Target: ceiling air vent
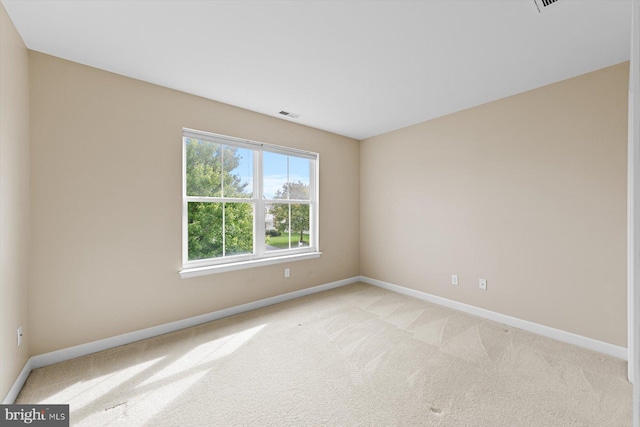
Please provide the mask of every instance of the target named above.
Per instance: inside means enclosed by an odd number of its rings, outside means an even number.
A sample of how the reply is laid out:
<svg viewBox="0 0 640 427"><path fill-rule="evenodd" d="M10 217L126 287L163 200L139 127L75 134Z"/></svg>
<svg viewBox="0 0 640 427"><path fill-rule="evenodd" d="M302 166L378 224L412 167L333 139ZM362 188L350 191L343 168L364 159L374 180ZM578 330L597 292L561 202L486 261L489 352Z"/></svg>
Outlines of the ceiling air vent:
<svg viewBox="0 0 640 427"><path fill-rule="evenodd" d="M296 119L300 117L300 115L296 113L285 111L283 110L278 113L281 115L283 115L293 119Z"/></svg>
<svg viewBox="0 0 640 427"><path fill-rule="evenodd" d="M538 12L540 12L544 9L557 2L559 0L534 0L534 2L538 10Z"/></svg>

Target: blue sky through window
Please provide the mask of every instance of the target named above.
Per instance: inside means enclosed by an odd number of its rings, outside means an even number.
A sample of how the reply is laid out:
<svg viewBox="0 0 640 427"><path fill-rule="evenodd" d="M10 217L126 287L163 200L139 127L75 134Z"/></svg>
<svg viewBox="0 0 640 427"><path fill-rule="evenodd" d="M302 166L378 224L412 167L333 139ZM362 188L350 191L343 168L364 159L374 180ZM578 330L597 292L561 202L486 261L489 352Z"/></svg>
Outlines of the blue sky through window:
<svg viewBox="0 0 640 427"><path fill-rule="evenodd" d="M265 151L263 155L264 197L268 199L273 198L278 190L282 188L287 181L292 182L301 182L308 185L310 184L310 160L301 157L291 156ZM241 176L244 182L248 178L253 176L253 163L251 154L249 150L239 150L240 162L236 170ZM287 166L287 157L288 159L288 169Z"/></svg>

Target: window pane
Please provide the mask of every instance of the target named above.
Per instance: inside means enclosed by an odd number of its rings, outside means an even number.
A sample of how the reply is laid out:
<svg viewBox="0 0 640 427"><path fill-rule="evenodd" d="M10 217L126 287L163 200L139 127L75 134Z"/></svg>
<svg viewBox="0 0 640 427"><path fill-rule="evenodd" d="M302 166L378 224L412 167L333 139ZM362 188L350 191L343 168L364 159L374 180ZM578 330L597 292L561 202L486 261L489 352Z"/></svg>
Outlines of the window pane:
<svg viewBox="0 0 640 427"><path fill-rule="evenodd" d="M288 231L289 215L289 204L274 204L272 205L267 205L265 211L265 247L266 251L270 251L284 249L289 249L289 242L290 240Z"/></svg>
<svg viewBox="0 0 640 427"><path fill-rule="evenodd" d="M195 260L249 253L253 253L253 205L249 203L224 203L188 202L188 254L189 260ZM224 240L222 234L223 227L225 231Z"/></svg>
<svg viewBox="0 0 640 427"><path fill-rule="evenodd" d="M300 183L299 188L303 188L306 189L306 193L298 194L294 193L293 188L289 189L291 190L290 199L299 199L309 200L309 191L311 167L310 166L312 160L293 156L289 156L289 183Z"/></svg>
<svg viewBox="0 0 640 427"><path fill-rule="evenodd" d="M230 146L225 145L223 153L224 170L223 179L224 177L223 197L235 197L250 198L253 194L253 151L249 149Z"/></svg>
<svg viewBox="0 0 640 427"><path fill-rule="evenodd" d="M196 139L186 138L186 186L188 196L215 197L221 196L221 145L212 142Z"/></svg>
<svg viewBox="0 0 640 427"><path fill-rule="evenodd" d="M263 157L263 179L264 193L263 195L265 199L287 199L286 186L288 178L288 156L271 152L265 151Z"/></svg>
<svg viewBox="0 0 640 427"><path fill-rule="evenodd" d="M311 178L311 160L305 158L273 153L265 151L263 159L264 163L264 199L271 199L300 200L309 200L309 193Z"/></svg>
<svg viewBox="0 0 640 427"><path fill-rule="evenodd" d="M266 232L265 241L267 251L303 247L309 246L309 217L309 204L303 204L275 203L268 207L265 217L265 228Z"/></svg>
<svg viewBox="0 0 640 427"><path fill-rule="evenodd" d="M225 256L251 253L253 252L253 205L249 203L225 203Z"/></svg>
<svg viewBox="0 0 640 427"><path fill-rule="evenodd" d="M309 230L310 226L309 217L309 204L292 204L291 207L290 221L291 237L291 248L295 248L309 246Z"/></svg>
<svg viewBox="0 0 640 427"><path fill-rule="evenodd" d="M188 202L188 260L194 260L219 257L223 255L223 240L222 235L223 213L223 203Z"/></svg>

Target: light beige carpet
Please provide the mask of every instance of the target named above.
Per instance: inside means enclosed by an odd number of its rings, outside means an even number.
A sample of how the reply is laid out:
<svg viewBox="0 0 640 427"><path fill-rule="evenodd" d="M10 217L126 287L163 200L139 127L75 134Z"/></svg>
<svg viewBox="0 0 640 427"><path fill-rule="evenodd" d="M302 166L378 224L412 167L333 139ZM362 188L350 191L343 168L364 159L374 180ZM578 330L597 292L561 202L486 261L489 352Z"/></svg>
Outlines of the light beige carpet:
<svg viewBox="0 0 640 427"><path fill-rule="evenodd" d="M631 387L626 378L626 362L364 284L355 284L121 347L33 371L15 403L70 403L72 425L103 426L224 426L239 425L262 426L352 425L515 426L631 426Z"/></svg>

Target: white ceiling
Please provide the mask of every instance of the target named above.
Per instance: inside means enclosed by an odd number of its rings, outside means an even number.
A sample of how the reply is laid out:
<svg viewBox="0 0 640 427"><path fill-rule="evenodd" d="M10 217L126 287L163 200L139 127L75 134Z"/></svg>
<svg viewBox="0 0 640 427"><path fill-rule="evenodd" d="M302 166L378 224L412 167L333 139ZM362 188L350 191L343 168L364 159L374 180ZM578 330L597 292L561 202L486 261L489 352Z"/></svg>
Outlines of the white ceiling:
<svg viewBox="0 0 640 427"><path fill-rule="evenodd" d="M117 1L1 0L29 49L277 117L281 109L301 114L295 122L358 139L373 136L625 61L629 59L631 0L561 0L538 13L533 0L330 1L181 1L159 0Z"/></svg>

